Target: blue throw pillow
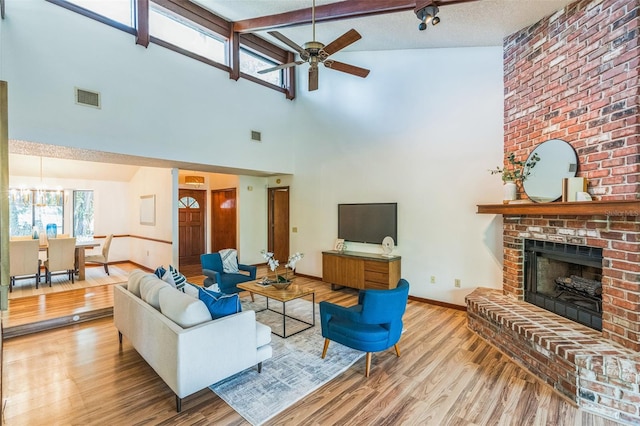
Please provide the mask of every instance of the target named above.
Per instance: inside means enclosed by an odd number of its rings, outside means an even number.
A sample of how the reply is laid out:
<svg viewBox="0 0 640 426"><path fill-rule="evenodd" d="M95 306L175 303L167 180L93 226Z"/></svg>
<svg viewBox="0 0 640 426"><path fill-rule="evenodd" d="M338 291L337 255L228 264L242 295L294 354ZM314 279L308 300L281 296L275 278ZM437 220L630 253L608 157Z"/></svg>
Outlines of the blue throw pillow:
<svg viewBox="0 0 640 426"><path fill-rule="evenodd" d="M166 273L166 269L162 266L158 267L154 272L154 273L158 278L162 279L165 273Z"/></svg>
<svg viewBox="0 0 640 426"><path fill-rule="evenodd" d="M241 305L239 299L238 294L224 295L220 293L211 292L199 287L198 286L199 298L207 307L213 319L217 319L229 315L241 312Z"/></svg>

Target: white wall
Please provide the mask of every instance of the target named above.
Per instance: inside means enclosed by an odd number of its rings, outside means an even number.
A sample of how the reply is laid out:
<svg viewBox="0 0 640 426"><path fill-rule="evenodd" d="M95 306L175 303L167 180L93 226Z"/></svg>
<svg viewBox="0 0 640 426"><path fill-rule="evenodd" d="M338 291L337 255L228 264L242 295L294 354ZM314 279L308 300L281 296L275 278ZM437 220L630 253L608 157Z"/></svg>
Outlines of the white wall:
<svg viewBox="0 0 640 426"><path fill-rule="evenodd" d="M306 252L305 259L297 265L300 273L321 276L321 251L331 249L337 234L337 203L397 202L399 216L397 254L402 255L402 276L411 282L411 295L463 305L465 295L477 286L501 288L501 247L494 246L500 225L492 216L475 215L476 203L501 201L501 182L486 171L501 161L503 145L503 120L502 47L490 48L421 50L347 53L336 59L372 69L365 80L321 68L319 91L299 93L296 112L300 121L314 131L306 131L303 139L296 141L295 172L292 181L292 226L298 226L298 234L292 234L292 250ZM349 250L381 252L380 245L349 244ZM461 279L461 289L454 288L455 278ZM436 284L430 284L430 276L435 276Z"/></svg>
<svg viewBox="0 0 640 426"><path fill-rule="evenodd" d="M0 27L0 79L8 81L10 118L9 138L43 143L92 149L157 158L166 158L197 163L287 173L292 170L292 152L288 149L293 133L286 118L294 109L294 104L281 93L242 79L236 82L230 79L228 73L153 44L146 48L136 45L134 36L42 0L7 0L6 17ZM74 103L74 87L98 91L102 94L102 109L79 106ZM250 130L262 131L263 143L250 142Z"/></svg>
<svg viewBox="0 0 640 426"><path fill-rule="evenodd" d="M10 137L38 142L288 174L291 191L291 223L299 232L291 235L291 250L305 252L305 259L297 265L300 273L321 276L321 251L333 247L337 226L337 204L343 202L399 202L399 233L397 253L403 255L403 276L411 282L411 295L463 305L465 295L475 286L501 287L499 219L475 214L475 204L501 200L501 182L486 171L502 161L503 126L502 47L482 48L340 53L334 58L372 69L370 76L362 79L320 67L320 91L306 92L306 65L298 73L298 98L288 102L282 94L243 80L234 83L226 73L153 45L147 49L134 45L134 37L40 0L7 0L7 19L0 24L0 79L9 81ZM251 208L241 211L241 246L243 261L251 263L253 251L266 245L266 235L258 231L266 217L266 189L246 191L250 178L240 178L240 203ZM135 212L139 195L164 191L170 199L178 184L167 170L158 175L146 170L128 196ZM132 222L130 233L165 240L175 235L164 220L175 223L172 202L159 198L158 207L169 210L154 229L140 229ZM101 91L104 106L99 110L73 105L73 86ZM165 253L160 243L156 259L145 255L146 247L132 248L131 260L153 268L172 259L176 252ZM262 144L248 142L251 129L263 132ZM252 216L255 212L255 229L245 229ZM376 245L351 248L378 251ZM462 289L452 287L456 277L462 281ZM142 187L152 178L152 188ZM431 276L436 276L436 284L428 283Z"/></svg>
<svg viewBox="0 0 640 426"><path fill-rule="evenodd" d="M177 175L174 182L174 177L171 169L141 167L129 183L129 203L131 208L128 212L129 217L127 221L131 236L129 259L134 262L149 268L154 269L162 264L166 267L171 264L177 265L177 248L170 242L175 241L173 233L177 223L177 199L172 188L177 188ZM144 225L140 223L140 208L141 196L155 195L155 225Z"/></svg>

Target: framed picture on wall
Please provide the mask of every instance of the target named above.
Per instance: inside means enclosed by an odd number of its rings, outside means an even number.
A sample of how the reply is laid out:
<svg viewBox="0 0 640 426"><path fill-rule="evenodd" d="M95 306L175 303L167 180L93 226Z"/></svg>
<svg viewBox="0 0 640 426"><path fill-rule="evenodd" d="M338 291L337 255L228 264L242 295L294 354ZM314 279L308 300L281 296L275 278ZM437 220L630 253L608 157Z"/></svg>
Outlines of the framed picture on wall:
<svg viewBox="0 0 640 426"><path fill-rule="evenodd" d="M140 225L155 225L155 195L145 195L140 197Z"/></svg>

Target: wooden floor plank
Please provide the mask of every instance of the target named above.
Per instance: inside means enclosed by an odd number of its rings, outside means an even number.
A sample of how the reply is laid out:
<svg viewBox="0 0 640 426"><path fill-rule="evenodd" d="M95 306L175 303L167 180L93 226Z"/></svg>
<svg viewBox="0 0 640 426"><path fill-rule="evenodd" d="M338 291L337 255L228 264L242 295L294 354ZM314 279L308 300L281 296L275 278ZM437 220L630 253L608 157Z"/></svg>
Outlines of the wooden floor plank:
<svg viewBox="0 0 640 426"><path fill-rule="evenodd" d="M358 361L344 373L270 420L267 425L369 424L384 425L408 424L485 425L618 425L616 422L582 411L467 329L465 312L409 300L404 321L405 331L400 342L401 356L397 357L392 349L374 354L370 378L364 377L364 359ZM184 399L182 413L176 413L174 396L171 391L125 339L121 347L111 318L103 318L57 329L5 340L3 353L4 423L13 425L68 424L97 425L111 424L126 425L150 424L159 425L244 425L249 424L212 392L206 389ZM355 304L358 292L349 288L333 292L327 283L300 276L297 284L313 286L316 290L316 301L327 300L344 305ZM81 296L70 296L59 302L48 298L46 311L61 312ZM14 321L26 321L29 308L13 306ZM193 276L188 279L201 284L203 276ZM40 317L38 302L32 317Z"/></svg>

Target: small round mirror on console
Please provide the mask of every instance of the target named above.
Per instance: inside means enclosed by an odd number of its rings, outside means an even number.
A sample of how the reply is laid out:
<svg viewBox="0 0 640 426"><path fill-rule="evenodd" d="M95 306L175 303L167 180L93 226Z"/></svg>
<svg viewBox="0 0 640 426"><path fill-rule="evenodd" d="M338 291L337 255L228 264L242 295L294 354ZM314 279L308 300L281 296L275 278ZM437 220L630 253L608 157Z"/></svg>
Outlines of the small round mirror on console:
<svg viewBox="0 0 640 426"><path fill-rule="evenodd" d="M564 178L568 178L575 177L578 167L578 160L577 155L573 147L568 143L559 139L553 139L542 143L535 148L528 157L527 161L528 163L536 154L540 159L523 182L523 187L526 194L532 201L541 203L554 201L558 199L562 196L562 186Z"/></svg>

